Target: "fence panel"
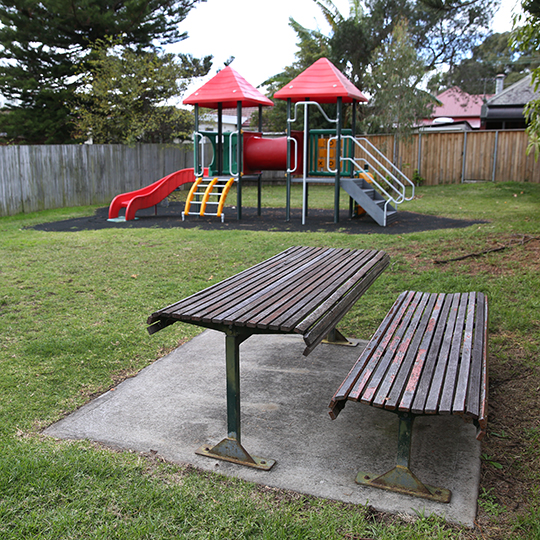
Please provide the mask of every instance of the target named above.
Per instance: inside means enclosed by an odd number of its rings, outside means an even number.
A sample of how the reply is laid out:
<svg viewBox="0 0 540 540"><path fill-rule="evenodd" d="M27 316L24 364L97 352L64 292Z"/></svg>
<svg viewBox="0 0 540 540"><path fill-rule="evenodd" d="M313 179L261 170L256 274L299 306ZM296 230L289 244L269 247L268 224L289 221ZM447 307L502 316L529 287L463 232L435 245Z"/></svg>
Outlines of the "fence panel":
<svg viewBox="0 0 540 540"><path fill-rule="evenodd" d="M493 131L481 131L477 132L467 132L466 161L464 171L464 181L491 181L493 178L493 170L495 151L495 146L497 142L497 134Z"/></svg>
<svg viewBox="0 0 540 540"><path fill-rule="evenodd" d="M108 205L116 195L144 187L175 171L193 166L193 155L188 146L142 145L133 147L122 145L44 145L40 146L0 146L0 216L62 207L95 204ZM402 139L398 149L393 135L371 135L365 137L391 161L397 164L408 178L412 178L416 169L424 179L427 186L473 180L516 181L540 183L540 162L535 162L533 154L526 156L527 134L522 130L502 130L497 132L492 131L421 133ZM356 149L356 157L362 157L362 150Z"/></svg>
<svg viewBox="0 0 540 540"><path fill-rule="evenodd" d="M64 207L99 204L109 204L116 195L144 187L175 171L192 166L193 161L192 152L189 147L151 144L131 147L123 145L53 145L31 146L0 146L0 216Z"/></svg>
<svg viewBox="0 0 540 540"><path fill-rule="evenodd" d="M526 134L522 131L500 131L498 137L497 168L496 167L495 181L500 182L509 181L540 182L540 168L538 163L534 161L534 155L527 156L526 152L528 141Z"/></svg>

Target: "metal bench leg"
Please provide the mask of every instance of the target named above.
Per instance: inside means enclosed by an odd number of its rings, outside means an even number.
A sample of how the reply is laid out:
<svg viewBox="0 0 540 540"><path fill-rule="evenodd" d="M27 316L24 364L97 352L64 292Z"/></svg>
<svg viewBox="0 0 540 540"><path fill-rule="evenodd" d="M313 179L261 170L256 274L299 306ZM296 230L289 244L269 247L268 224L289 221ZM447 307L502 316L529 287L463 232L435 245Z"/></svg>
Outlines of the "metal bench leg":
<svg viewBox="0 0 540 540"><path fill-rule="evenodd" d="M421 482L410 469L410 454L411 448L412 430L414 419L414 415L406 414L399 414L398 450L397 455L397 463L395 467L389 471L379 476L376 476L362 471L358 472L356 479L356 483L393 491L446 503L450 502L451 496L451 491L443 488L438 488L426 485Z"/></svg>
<svg viewBox="0 0 540 540"><path fill-rule="evenodd" d="M350 341L335 327L332 331L330 331L326 338L322 340L322 343L337 345L356 347L355 346L359 345Z"/></svg>
<svg viewBox="0 0 540 540"><path fill-rule="evenodd" d="M241 443L241 426L240 383L239 348L241 343L250 337L251 333L226 330L226 367L227 389L227 414L228 436L215 446L204 445L197 450L196 454L232 462L264 470L270 470L276 461L250 455L243 447Z"/></svg>

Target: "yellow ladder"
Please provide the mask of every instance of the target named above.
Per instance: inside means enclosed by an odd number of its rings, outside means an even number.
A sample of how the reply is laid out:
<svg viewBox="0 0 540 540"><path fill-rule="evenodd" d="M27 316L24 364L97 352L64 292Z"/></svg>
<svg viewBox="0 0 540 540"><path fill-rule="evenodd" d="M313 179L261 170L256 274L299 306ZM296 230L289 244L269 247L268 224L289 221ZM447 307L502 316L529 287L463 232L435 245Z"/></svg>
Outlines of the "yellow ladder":
<svg viewBox="0 0 540 540"><path fill-rule="evenodd" d="M199 177L195 182L191 188L186 201L184 212L182 212L182 220L184 221L186 215L213 216L221 217L221 221L224 222L224 216L223 209L227 195L233 185L235 178L226 179L217 177L212 179ZM215 208L214 212L210 211Z"/></svg>

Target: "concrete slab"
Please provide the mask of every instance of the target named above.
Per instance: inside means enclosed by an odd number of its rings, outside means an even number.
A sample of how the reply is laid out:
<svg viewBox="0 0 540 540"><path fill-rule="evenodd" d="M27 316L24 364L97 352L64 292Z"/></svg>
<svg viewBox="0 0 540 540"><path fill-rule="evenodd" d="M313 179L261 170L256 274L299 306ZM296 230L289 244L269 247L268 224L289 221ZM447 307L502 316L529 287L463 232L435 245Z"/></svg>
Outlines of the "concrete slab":
<svg viewBox="0 0 540 540"><path fill-rule="evenodd" d="M271 471L266 472L197 455L193 452L204 443L216 444L226 436L225 363L224 334L208 330L64 419L44 430L48 436L70 439L89 439L116 447L144 452L156 451L168 461L183 463L271 486L356 504L368 504L381 511L412 514L416 511L444 516L448 521L472 527L475 518L480 474L480 445L475 438L475 428L456 417L420 417L415 421L412 454L412 469L424 483L450 489L453 497L448 505L355 484L357 470L381 474L395 466L397 443L397 415L357 403L349 403L335 421L330 420L327 409L330 399L361 352L362 344L354 348L322 344L307 358L302 356L304 345L301 336L254 335L241 345L242 443L249 453L278 461Z"/></svg>

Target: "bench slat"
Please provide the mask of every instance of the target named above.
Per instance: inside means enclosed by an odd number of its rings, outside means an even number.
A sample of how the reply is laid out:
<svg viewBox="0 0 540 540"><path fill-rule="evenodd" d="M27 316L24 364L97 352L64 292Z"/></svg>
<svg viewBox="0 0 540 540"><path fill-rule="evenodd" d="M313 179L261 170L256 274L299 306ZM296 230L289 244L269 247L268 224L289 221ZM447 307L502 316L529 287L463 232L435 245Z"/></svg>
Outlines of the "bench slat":
<svg viewBox="0 0 540 540"><path fill-rule="evenodd" d="M292 331L294 327L297 332L301 333L308 329L310 317L306 317L302 314L299 318L298 313L309 313L317 309L328 300L331 295L330 291L323 289L314 295L306 295L303 299L298 302L296 306L291 305L290 309L286 311L269 324L269 328L281 328L286 331ZM346 264L340 272L337 281L341 283L339 290L354 276L358 275L357 269L365 265L374 255L368 251L358 252L358 257L350 264ZM326 272L321 277L323 283L335 279L331 274Z"/></svg>
<svg viewBox="0 0 540 540"><path fill-rule="evenodd" d="M271 271L272 268L278 267L283 264L283 260L301 258L302 254L307 248L299 247L293 247L271 258L245 270L212 286L191 295L152 314L148 320L148 325L163 316L170 316L179 319L182 317L188 317L197 311L201 305L210 305L225 293L238 287L238 284L250 282L254 275Z"/></svg>
<svg viewBox="0 0 540 540"><path fill-rule="evenodd" d="M267 299L272 298L276 298L275 292L279 291L277 298L281 298L294 290L298 280L302 280L304 276L312 270L320 270L325 266L320 264L328 258L334 256L334 251L329 249L294 270L284 273L282 276L268 284L255 294L228 309L216 316L209 316L203 320L210 320L215 323L226 324L234 324L237 319L252 309L256 310L257 307ZM343 255L349 252L346 250L342 250Z"/></svg>
<svg viewBox="0 0 540 540"><path fill-rule="evenodd" d="M424 312L429 300L429 294L422 295L419 303L410 321L405 334L385 374L383 374L383 379L379 385L377 392L372 402L372 406L394 409L396 399L391 405L390 400L391 388L394 388L398 395L398 399L402 392L403 386L399 387L398 379L404 379L398 375L407 369L407 360L415 356L419 346L422 335L421 327L424 320Z"/></svg>
<svg viewBox="0 0 540 540"><path fill-rule="evenodd" d="M388 327L391 323L398 312L403 311L404 313L403 303L408 303L413 294L406 291L402 293L395 302L356 363L351 369L349 373L333 397L330 405L332 418L335 418L343 407L347 398L355 386L360 376L372 358L373 354L387 333Z"/></svg>
<svg viewBox="0 0 540 540"><path fill-rule="evenodd" d="M379 385L384 377L391 361L393 357L396 353L402 341L411 319L423 295L422 293L415 293L409 308L405 313L399 327L394 327L395 332L384 353L381 359L375 368L370 380L362 394L359 400L363 403L371 404Z"/></svg>
<svg viewBox="0 0 540 540"><path fill-rule="evenodd" d="M426 404L432 381L435 366L438 360L439 352L449 313L453 300L452 295L446 295L442 294L443 303L437 323L434 335L427 356L423 371L421 375L413 402L409 409L415 414L425 414Z"/></svg>
<svg viewBox="0 0 540 540"><path fill-rule="evenodd" d="M208 318L214 321L222 321L227 324L244 325L260 318L260 314L270 305L278 312L280 307L291 295L297 294L305 279L310 282L320 276L319 262L327 253L322 253L305 264L291 269L282 275L270 276L271 281L262 281L255 293L247 296L235 305L229 306L227 310L215 315L209 314ZM329 261L331 268L340 254L335 253L324 259ZM284 292L280 297L276 298L275 291L277 287Z"/></svg>
<svg viewBox="0 0 540 540"><path fill-rule="evenodd" d="M482 412L480 407L483 381L483 373L482 366L485 364L484 359L487 338L485 334L486 322L485 305L486 301L483 294L479 292L477 300L477 307L475 324L471 366L469 390L467 396L467 411L481 418Z"/></svg>
<svg viewBox="0 0 540 540"><path fill-rule="evenodd" d="M303 353L305 355L309 354L336 326L347 313L354 304L368 289L371 285L389 264L389 259L385 258L375 263L367 272L363 271L352 278L340 288L338 292L327 300L326 304L330 303L335 296L335 305L332 309L327 310L325 314L308 332L304 333L304 340L307 346ZM298 333L302 333L301 329L290 327ZM362 278L352 289L349 287Z"/></svg>
<svg viewBox="0 0 540 540"><path fill-rule="evenodd" d="M476 306L476 294L472 292L468 296L468 300L465 330L463 334L463 340L460 357L460 362L458 375L455 394L452 407L453 414L466 413L466 404L471 366L473 341L474 322Z"/></svg>
<svg viewBox="0 0 540 540"><path fill-rule="evenodd" d="M359 253L355 259L340 257L327 266L328 270L322 275L319 268L314 268L311 274L297 284L292 294L286 295L277 303L271 299L265 304L265 310L255 317L250 318L249 326L274 329L294 327L297 313L303 313L327 298L329 294L328 290L317 293L316 291L332 276L332 280L339 282L347 278L353 269L359 265L366 255Z"/></svg>
<svg viewBox="0 0 540 540"><path fill-rule="evenodd" d="M299 333L303 333L310 329L333 304L335 302L335 298L342 296L349 286L346 282L345 286L345 291L340 288L329 298L307 317L297 326L297 330ZM358 273L355 273L350 279L350 284L354 284L355 280L357 280L363 275L368 273L369 271L377 262L382 261L384 266L383 269L389 264L389 257L385 252L367 251L365 256L372 259L369 264Z"/></svg>
<svg viewBox="0 0 540 540"><path fill-rule="evenodd" d="M400 324L402 319L411 303L414 299L416 293L408 292L404 298L395 315L390 321L380 341L375 348L374 352L355 383L348 395L348 399L356 401L360 399L374 372L380 359L383 357L388 346L391 341L396 329Z"/></svg>
<svg viewBox="0 0 540 540"><path fill-rule="evenodd" d="M464 295L460 295L459 300L459 307L455 327L450 335L450 328L447 335L451 340L451 347L441 396L440 400L438 414L451 414L452 410L452 406L456 388L457 376L464 329L467 310L468 296Z"/></svg>
<svg viewBox="0 0 540 540"><path fill-rule="evenodd" d="M206 315L210 313L217 314L226 310L229 302L237 302L249 294L254 294L266 285L268 280L273 279L274 276L279 276L286 272L288 268L293 268L297 265L302 264L301 254L298 254L286 265L279 261L274 264L264 268L261 268L259 272L242 276L235 280L226 287L213 289L210 294L201 295L201 299L197 302L187 306L184 306L183 315L188 316L194 321L200 321Z"/></svg>
<svg viewBox="0 0 540 540"><path fill-rule="evenodd" d="M446 370L450 352L452 335L457 317L458 313L460 294L452 294L452 303L449 311L448 318L445 322L444 332L441 338L441 343L434 372L425 407L424 412L428 414L434 414L438 412L438 407L444 383Z"/></svg>
<svg viewBox="0 0 540 540"><path fill-rule="evenodd" d="M410 411L414 397L417 392L421 375L425 372L426 360L435 335L438 321L444 301L444 294L432 294L425 314L427 321L422 332L422 339L415 356L413 364L407 373L407 380L398 383L405 388L398 399L397 390L388 403L388 406L395 408L395 402L399 411ZM399 404L396 403L399 398Z"/></svg>
<svg viewBox="0 0 540 540"><path fill-rule="evenodd" d="M483 332L482 369L482 375L480 391L480 412L478 420L480 431L477 436L477 440L481 440L485 435L487 430L488 410L487 412L488 400L488 376L487 359L488 337L488 302L487 298L483 298L483 305L485 309L483 316L484 325Z"/></svg>
<svg viewBox="0 0 540 540"><path fill-rule="evenodd" d="M324 258L325 253L322 249L306 257L304 256L298 258L290 264L271 269L267 272L254 275L248 283L239 283L237 289L221 296L215 306L202 306L198 312L192 314L193 320L197 321L225 323L230 319L234 319L235 315L241 316L247 306L254 305L261 301L265 294L272 294L281 284L290 280L296 275L303 272L308 268Z"/></svg>
<svg viewBox="0 0 540 540"><path fill-rule="evenodd" d="M413 339L398 373L396 376L394 384L386 402L385 408L395 410L403 401L404 394L408 391L411 392L416 386L416 380L422 369L426 352L430 342L433 331L434 324L433 320L434 314L434 309L438 299L436 294L431 294L427 296L427 303L422 315L421 319Z"/></svg>

